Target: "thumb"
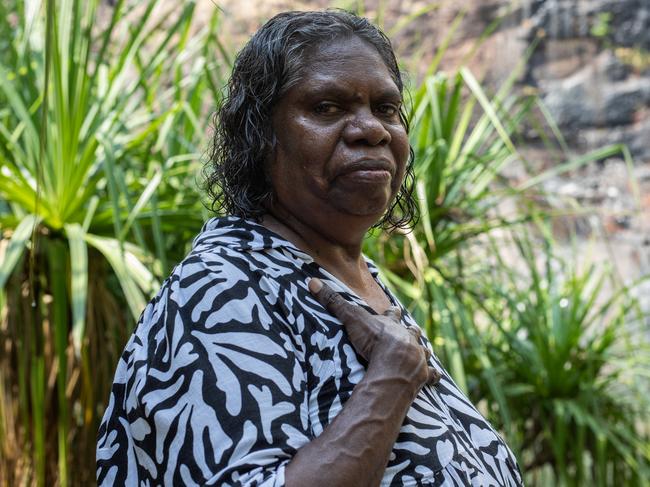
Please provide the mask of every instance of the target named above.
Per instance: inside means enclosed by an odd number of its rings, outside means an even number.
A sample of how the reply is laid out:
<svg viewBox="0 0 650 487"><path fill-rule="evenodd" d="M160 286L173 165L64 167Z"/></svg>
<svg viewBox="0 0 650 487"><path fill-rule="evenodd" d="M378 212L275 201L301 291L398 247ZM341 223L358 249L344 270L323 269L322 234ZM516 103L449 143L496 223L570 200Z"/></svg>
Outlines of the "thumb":
<svg viewBox="0 0 650 487"><path fill-rule="evenodd" d="M364 308L350 303L346 300L338 293L334 291L328 286L318 279L314 278L309 281L308 286L311 292L321 305L323 305L331 314L335 316L341 321L354 348L364 359L369 360L372 350L374 337L377 335L377 325L372 325L372 316Z"/></svg>

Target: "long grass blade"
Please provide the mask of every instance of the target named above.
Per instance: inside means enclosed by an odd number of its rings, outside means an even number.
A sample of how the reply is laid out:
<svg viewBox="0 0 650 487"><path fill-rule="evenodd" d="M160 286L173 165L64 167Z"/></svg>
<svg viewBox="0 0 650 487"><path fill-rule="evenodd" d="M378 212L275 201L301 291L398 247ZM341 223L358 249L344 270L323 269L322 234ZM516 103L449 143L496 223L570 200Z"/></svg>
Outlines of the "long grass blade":
<svg viewBox="0 0 650 487"><path fill-rule="evenodd" d="M79 359L81 355L82 342L84 335L86 320L86 305L88 293L88 255L86 242L84 238L84 229L78 224L69 224L64 227L68 238L70 253L71 283L72 334L72 341L76 357Z"/></svg>
<svg viewBox="0 0 650 487"><path fill-rule="evenodd" d="M52 310L51 314L57 367L56 389L58 410L56 418L58 443L58 480L63 487L68 484L68 438L70 411L70 404L66 397L66 390L68 371L68 362L66 354L68 342L68 297L65 266L67 252L62 242L55 242L48 245L50 272L49 280L52 293Z"/></svg>
<svg viewBox="0 0 650 487"><path fill-rule="evenodd" d="M119 240L90 234L86 234L84 238L88 244L92 246L102 253L110 264L118 279L134 319L138 318L146 304L145 293L148 295L160 285L151 272L133 252L137 249L128 243L122 244Z"/></svg>
<svg viewBox="0 0 650 487"><path fill-rule="evenodd" d="M33 215L27 215L14 230L13 234L0 264L0 288L4 288L5 285L14 268L22 256L26 249L26 245L30 237L33 227L41 221L40 217Z"/></svg>

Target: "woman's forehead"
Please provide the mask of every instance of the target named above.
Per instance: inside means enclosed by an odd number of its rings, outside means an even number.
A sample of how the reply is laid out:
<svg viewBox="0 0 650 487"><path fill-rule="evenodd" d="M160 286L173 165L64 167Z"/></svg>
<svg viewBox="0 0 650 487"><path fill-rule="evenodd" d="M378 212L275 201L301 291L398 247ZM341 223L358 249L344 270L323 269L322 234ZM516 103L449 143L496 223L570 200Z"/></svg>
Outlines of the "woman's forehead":
<svg viewBox="0 0 650 487"><path fill-rule="evenodd" d="M385 62L376 47L369 42L357 36L352 35L350 36L340 37L324 40L306 48L301 55L301 61L306 64L312 63L333 62L340 60L342 56L349 56L353 54L380 62L385 65Z"/></svg>
<svg viewBox="0 0 650 487"><path fill-rule="evenodd" d="M303 82L321 85L331 85L346 78L360 75L369 76L383 81L387 89L393 89L400 93L395 81L394 76L377 49L371 44L357 37L351 37L333 41L329 43L321 43L304 52L300 64L296 84Z"/></svg>

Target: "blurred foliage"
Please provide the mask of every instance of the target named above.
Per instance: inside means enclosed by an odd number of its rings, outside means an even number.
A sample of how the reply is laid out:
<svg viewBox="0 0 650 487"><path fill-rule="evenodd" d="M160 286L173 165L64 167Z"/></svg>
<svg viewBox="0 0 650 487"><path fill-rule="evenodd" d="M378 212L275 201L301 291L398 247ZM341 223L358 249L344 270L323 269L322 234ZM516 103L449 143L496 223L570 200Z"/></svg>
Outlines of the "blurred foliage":
<svg viewBox="0 0 650 487"><path fill-rule="evenodd" d="M614 52L618 59L626 65L630 66L637 72L643 72L650 68L650 52L647 50L640 47L616 47Z"/></svg>
<svg viewBox="0 0 650 487"><path fill-rule="evenodd" d="M0 450L0 485L82 485L93 484L95 437L119 355L142 308L175 263L182 258L207 215L197 188L201 158L208 144L207 122L230 70L231 56L219 41L219 11L196 29L194 1L173 6L160 0L137 2L116 1L111 8L97 0L47 0L47 4L9 0L0 4L0 303ZM445 74L437 71L460 15L441 45L427 77L411 90L411 142L415 152L416 190L423 214L411 233L371 234L363 247L427 333L453 377L507 437L519 457L530 485L643 485L648 482L648 369L647 338L642 333L643 317L628 288L605 291L606 270L578 270L559 260L556 243L545 229L541 185L548 178L611 155L628 154L623 146L611 146L572 160L556 128L534 96L520 95L513 87L518 71L491 97L468 68ZM502 173L511 164L529 167L517 148L522 128L541 116L547 123L550 142L563 148L560 164L517 185ZM395 24L397 30L428 10L423 9Z"/></svg>
<svg viewBox="0 0 650 487"><path fill-rule="evenodd" d="M590 29L590 34L597 38L607 38L611 33L612 28L610 24L612 19L612 12L602 12L599 13Z"/></svg>
<svg viewBox="0 0 650 487"><path fill-rule="evenodd" d="M17 485L20 479L31 479L36 485L50 485L55 477L61 485L92 483L95 438L102 405L106 399L116 362L134 322L172 264L179 260L207 214L195 186L200 156L206 145L207 96L214 104L229 66L219 55L217 12L201 30L190 35L195 6L193 1L174 7L157 0L128 4L122 0L110 8L96 0L49 0L46 5L38 2L17 2L0 7L0 31L4 43L0 60L0 196L2 200L0 223L7 244L0 268L0 284L4 314L2 330L3 352L0 368L1 470L8 484ZM70 469L72 457L85 468L77 470L73 479ZM35 240L36 244L27 259L27 248Z"/></svg>
<svg viewBox="0 0 650 487"><path fill-rule="evenodd" d="M537 484L544 474L542 466L551 467L559 485L643 485L649 478L650 445L647 431L638 430L638 421L647 420L650 403L647 390L649 344L643 338L644 316L631 292L638 284L617 288L610 269L590 265L577 269L580 259L573 253L569 259L556 256L554 239L544 224L540 224L541 234L534 238L524 230L512 231L509 239L491 240L489 248L495 259L485 274L478 277L476 288L462 293L465 300L475 311L475 322L484 322L483 343L503 395L506 411L498 411L501 405L491 404L493 413L500 414L504 428L521 454L524 469ZM481 357L475 357L476 397L486 397L491 385L481 365ZM512 246L511 254L500 250L508 240ZM617 291L606 292L607 283ZM516 265L506 262L514 257Z"/></svg>

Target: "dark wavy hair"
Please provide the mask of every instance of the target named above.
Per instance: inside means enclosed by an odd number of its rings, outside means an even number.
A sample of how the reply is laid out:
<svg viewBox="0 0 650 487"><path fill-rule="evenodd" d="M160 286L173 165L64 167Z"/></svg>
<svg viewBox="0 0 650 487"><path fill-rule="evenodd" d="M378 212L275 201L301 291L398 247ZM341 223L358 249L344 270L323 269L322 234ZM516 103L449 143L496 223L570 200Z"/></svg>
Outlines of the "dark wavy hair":
<svg viewBox="0 0 650 487"><path fill-rule="evenodd" d="M375 47L386 65L402 96L404 89L402 78L390 41L383 32L366 19L342 10L328 10L312 12L286 12L275 16L262 26L237 55L227 91L214 116L214 135L204 173L204 187L211 199L212 211L258 220L273 201L273 189L265 166L267 159L275 144L272 116L274 107L284 94L301 79L302 70L308 50L321 43L355 36ZM375 226L390 230L397 228L411 228L417 218L417 208L413 193L414 180L413 163L414 154L411 147L403 184L383 217ZM400 108L400 119L408 133L409 127L405 109Z"/></svg>

